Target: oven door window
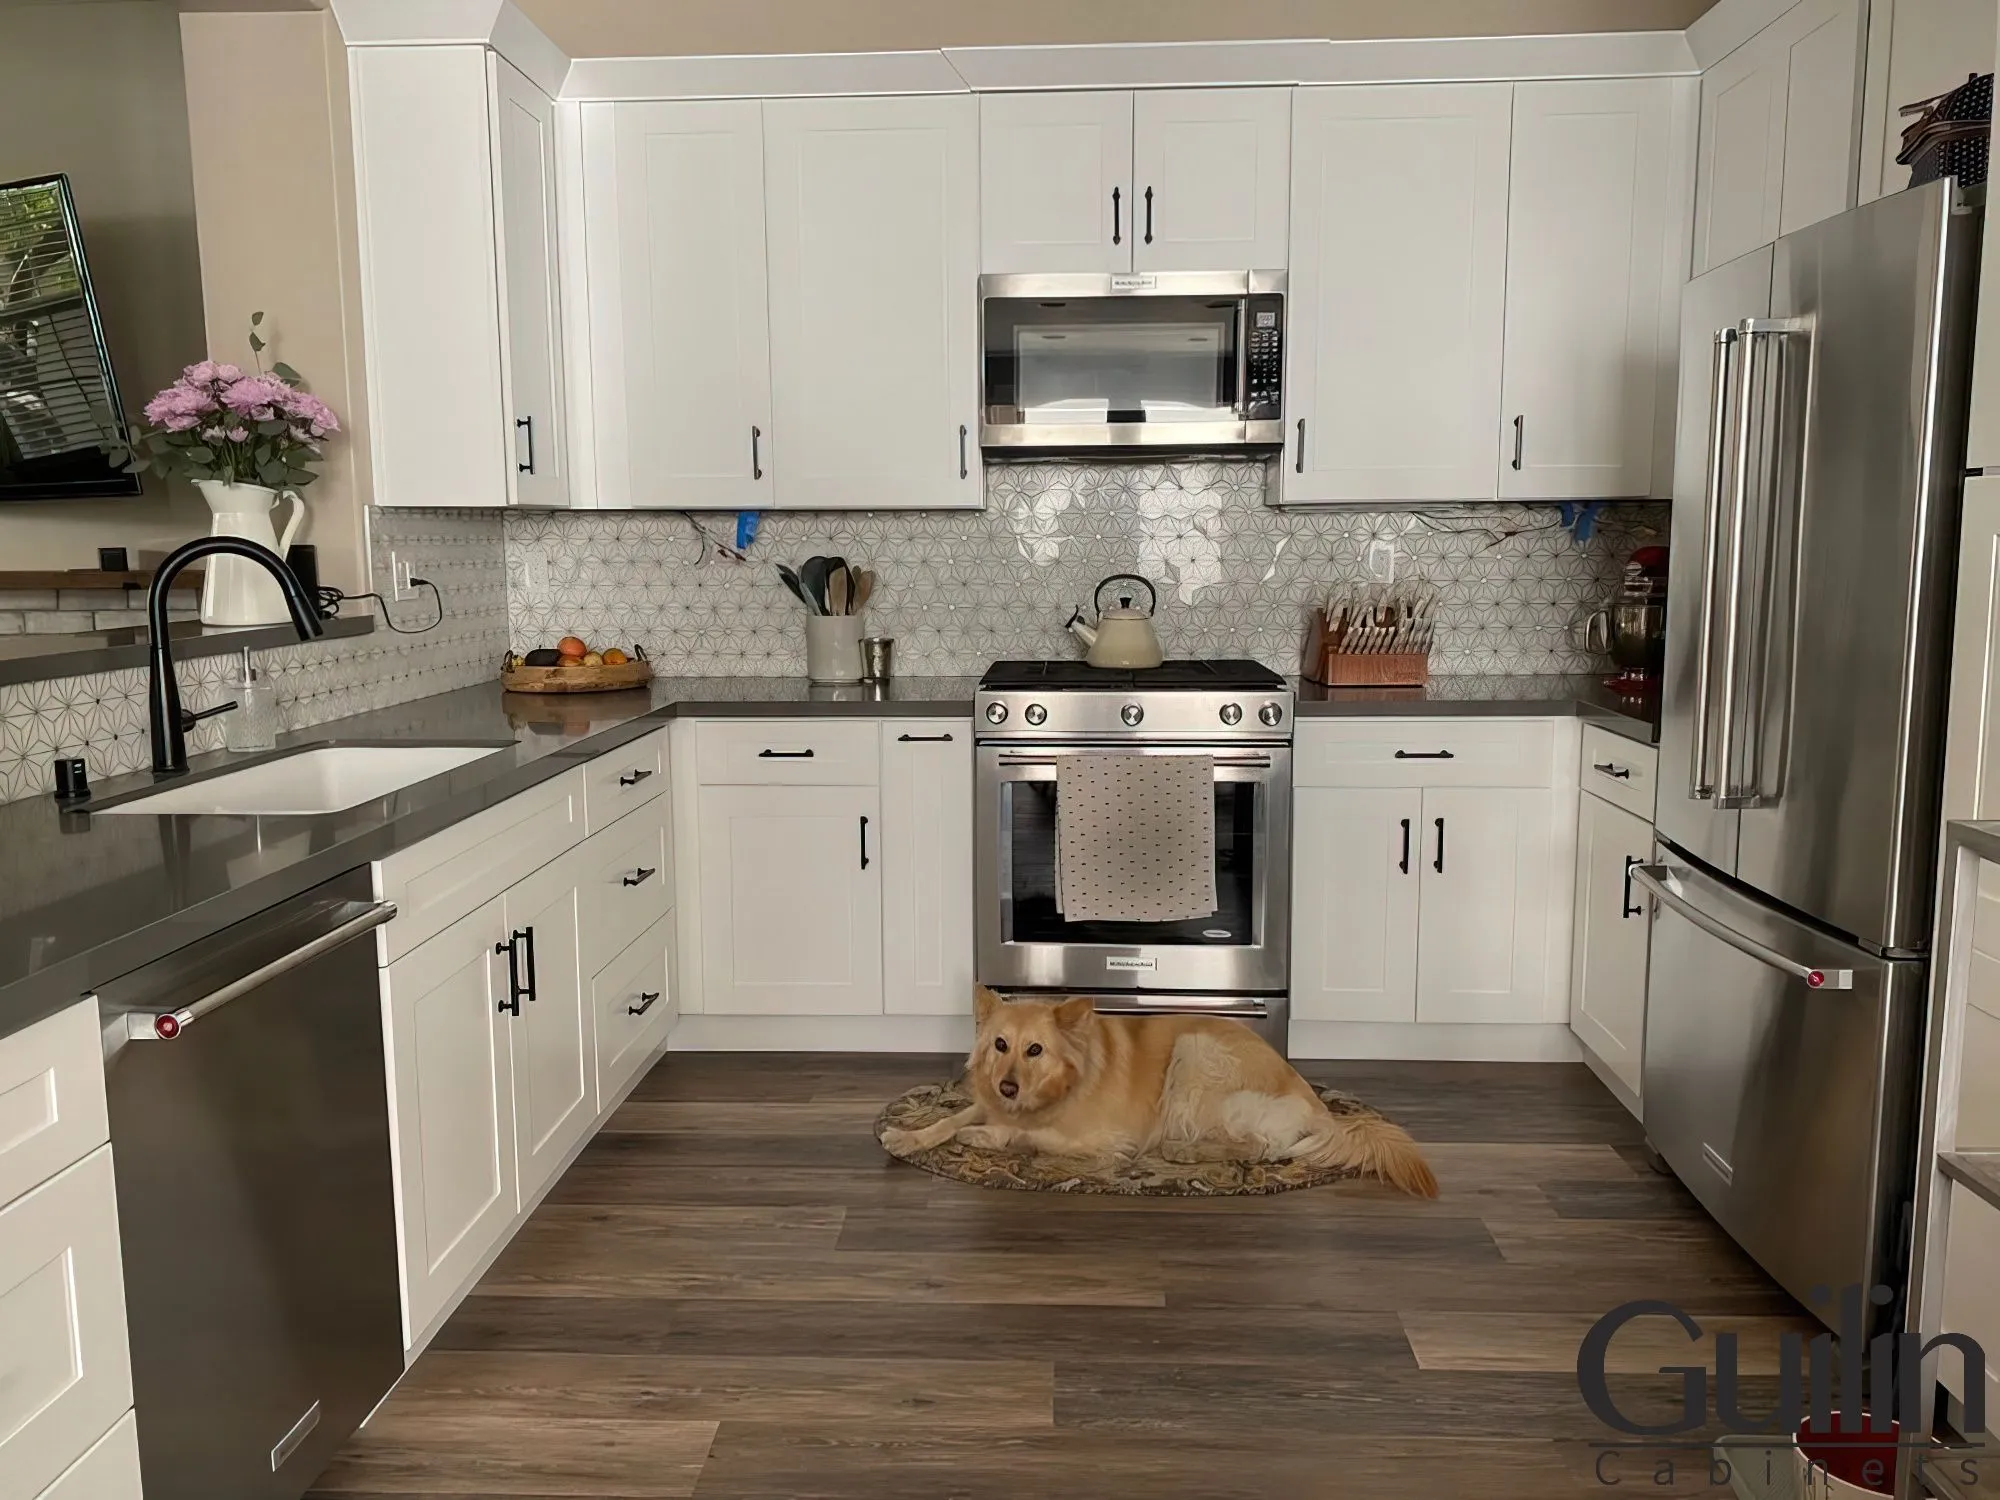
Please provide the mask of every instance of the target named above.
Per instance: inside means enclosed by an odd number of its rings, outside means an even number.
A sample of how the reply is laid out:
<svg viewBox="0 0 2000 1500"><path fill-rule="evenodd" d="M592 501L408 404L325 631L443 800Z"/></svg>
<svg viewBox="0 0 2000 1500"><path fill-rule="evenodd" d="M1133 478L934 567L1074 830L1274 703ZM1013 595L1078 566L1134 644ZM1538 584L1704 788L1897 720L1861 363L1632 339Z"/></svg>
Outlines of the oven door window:
<svg viewBox="0 0 2000 1500"><path fill-rule="evenodd" d="M1048 301L1020 298L988 298L984 313L986 422L997 425L1211 422L1239 420L1238 351L1240 298L1169 296Z"/></svg>
<svg viewBox="0 0 2000 1500"><path fill-rule="evenodd" d="M1002 941L1070 945L1251 947L1262 942L1255 904L1260 785L1253 781L1218 781L1214 788L1215 807L1217 911L1209 917L1179 922L1070 922L1057 911L1055 875L1056 831L1056 782L1049 779L1003 782L1002 836L1007 848L1002 870L1007 887Z"/></svg>

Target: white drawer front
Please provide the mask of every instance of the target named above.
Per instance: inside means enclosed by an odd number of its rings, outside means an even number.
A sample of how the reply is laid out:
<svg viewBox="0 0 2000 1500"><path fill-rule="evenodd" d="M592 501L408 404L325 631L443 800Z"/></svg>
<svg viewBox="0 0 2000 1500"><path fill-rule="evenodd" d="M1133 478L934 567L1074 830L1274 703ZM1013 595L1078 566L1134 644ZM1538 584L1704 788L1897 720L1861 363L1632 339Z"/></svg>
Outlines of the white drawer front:
<svg viewBox="0 0 2000 1500"><path fill-rule="evenodd" d="M41 1495L40 1500L143 1500L135 1415L128 1411L107 1434Z"/></svg>
<svg viewBox="0 0 2000 1500"><path fill-rule="evenodd" d="M0 1212L0 1500L32 1500L74 1464L132 1407L133 1400L111 1152L106 1145Z"/></svg>
<svg viewBox="0 0 2000 1500"><path fill-rule="evenodd" d="M102 1047L97 1004L93 998L78 1003L0 1041L0 1205L5 1205L79 1160L109 1140Z"/></svg>
<svg viewBox="0 0 2000 1500"><path fill-rule="evenodd" d="M1657 777L1657 749L1593 725L1585 725L1582 732L1582 752L1579 773L1581 787L1652 823L1655 813Z"/></svg>
<svg viewBox="0 0 2000 1500"><path fill-rule="evenodd" d="M579 842L585 835L583 768L578 768L506 801L380 862L379 877L383 897L399 907L396 919L383 928L382 962L391 963Z"/></svg>
<svg viewBox="0 0 2000 1500"><path fill-rule="evenodd" d="M1297 723L1294 752L1296 786L1470 787L1543 787L1552 784L1555 726L1550 720L1357 718L1353 719L1304 719Z"/></svg>
<svg viewBox="0 0 2000 1500"><path fill-rule="evenodd" d="M666 803L661 802L588 841L578 857L586 859L580 883L579 902L585 972L593 972L668 911L673 887Z"/></svg>
<svg viewBox="0 0 2000 1500"><path fill-rule="evenodd" d="M584 766L587 827L592 835L606 828L613 821L661 796L666 789L668 758L668 729L662 729L601 756Z"/></svg>
<svg viewBox="0 0 2000 1500"><path fill-rule="evenodd" d="M2000 1409L2000 1363L1993 1352L2000 1349L2000 1279L1993 1272L2000 1263L2000 1213L1963 1187L1952 1189L1945 1253L1943 1293L1939 1315L1943 1331L1968 1334L1986 1350L1988 1367L1986 1404L1989 1414ZM1956 1353L1946 1350L1939 1360L1939 1380L1962 1401L1966 1398L1963 1363Z"/></svg>
<svg viewBox="0 0 2000 1500"><path fill-rule="evenodd" d="M595 1010L599 1101L608 1102L621 1091L671 1027L679 1009L674 988L675 923L671 913L642 934L594 978L591 991Z"/></svg>
<svg viewBox="0 0 2000 1500"><path fill-rule="evenodd" d="M697 724L697 780L702 785L875 785L879 778L879 728L874 720L772 720L756 721L716 721Z"/></svg>

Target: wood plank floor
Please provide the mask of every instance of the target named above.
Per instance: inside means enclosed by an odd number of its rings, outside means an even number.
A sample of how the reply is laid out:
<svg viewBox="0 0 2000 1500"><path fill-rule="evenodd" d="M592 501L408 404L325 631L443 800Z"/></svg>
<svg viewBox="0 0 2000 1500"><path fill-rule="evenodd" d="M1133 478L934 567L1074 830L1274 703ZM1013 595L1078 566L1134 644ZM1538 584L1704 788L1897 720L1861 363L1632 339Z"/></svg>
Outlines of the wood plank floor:
<svg viewBox="0 0 2000 1500"><path fill-rule="evenodd" d="M319 1480L318 1497L698 1497L702 1500L983 1500L1063 1493L1093 1498L1466 1495L1488 1500L1557 1500L1608 1493L1606 1477L1659 1493L1725 1495L1686 1452L1670 1484L1658 1483L1660 1453L1602 1452L1607 1433L1577 1395L1576 1344L1595 1317L1628 1299L1665 1297L1741 1340L1746 1376L1768 1376L1779 1331L1809 1322L1644 1155L1637 1126L1580 1065L1306 1064L1307 1076L1354 1092L1410 1126L1438 1171L1443 1197L1425 1204L1361 1183L1266 1198L1194 1201L1025 1194L965 1188L888 1160L868 1130L879 1105L908 1085L950 1075L949 1058L678 1054L666 1058L571 1169L374 1419ZM1612 1388L1636 1417L1675 1409L1659 1364L1698 1362L1708 1353L1638 1329L1614 1347Z"/></svg>

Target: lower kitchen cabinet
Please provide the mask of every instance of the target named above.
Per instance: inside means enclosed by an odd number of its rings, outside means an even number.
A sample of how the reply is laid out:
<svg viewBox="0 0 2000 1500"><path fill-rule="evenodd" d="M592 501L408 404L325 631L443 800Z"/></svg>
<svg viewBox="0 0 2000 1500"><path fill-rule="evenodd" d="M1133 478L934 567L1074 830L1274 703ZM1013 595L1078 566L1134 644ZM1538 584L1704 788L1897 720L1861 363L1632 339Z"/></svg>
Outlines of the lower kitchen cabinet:
<svg viewBox="0 0 2000 1500"><path fill-rule="evenodd" d="M521 1201L530 1201L553 1175L572 1145L588 1130L597 1112L593 1011L586 1002L580 936L579 892L580 858L589 845L556 860L510 890L504 898L504 916L517 981L526 985L517 1016L510 1016L514 1036L512 1076L513 1112Z"/></svg>
<svg viewBox="0 0 2000 1500"><path fill-rule="evenodd" d="M670 911L595 975L591 985L598 1098L607 1102L616 1098L665 1038L678 1012L675 970L675 915Z"/></svg>
<svg viewBox="0 0 2000 1500"><path fill-rule="evenodd" d="M128 1412L93 1446L40 1495L39 1500L141 1500L142 1486L135 1413Z"/></svg>
<svg viewBox="0 0 2000 1500"><path fill-rule="evenodd" d="M967 1014L974 980L973 894L973 768L970 721L887 720L881 728L883 1010L890 1014Z"/></svg>
<svg viewBox="0 0 2000 1500"><path fill-rule="evenodd" d="M1634 896L1629 867L1650 858L1654 832L1648 821L1587 792L1580 796L1576 873L1576 919L1573 936L1571 1026L1581 1040L1637 1098L1640 1092L1649 932L1647 904Z"/></svg>
<svg viewBox="0 0 2000 1500"><path fill-rule="evenodd" d="M699 889L704 1011L713 1014L880 1014L882 1010L882 825L877 785L701 785L698 794Z"/></svg>
<svg viewBox="0 0 2000 1500"><path fill-rule="evenodd" d="M508 1231L522 1203L517 1173L513 1057L519 1031L511 1014L504 898L495 898L388 967L385 976L385 1000L401 1226L407 1343L415 1343Z"/></svg>
<svg viewBox="0 0 2000 1500"><path fill-rule="evenodd" d="M1415 1021L1420 922L1418 830L1422 827L1423 794L1420 790L1298 788L1294 799L1295 877L1292 982L1293 1015L1308 1020L1408 1022Z"/></svg>

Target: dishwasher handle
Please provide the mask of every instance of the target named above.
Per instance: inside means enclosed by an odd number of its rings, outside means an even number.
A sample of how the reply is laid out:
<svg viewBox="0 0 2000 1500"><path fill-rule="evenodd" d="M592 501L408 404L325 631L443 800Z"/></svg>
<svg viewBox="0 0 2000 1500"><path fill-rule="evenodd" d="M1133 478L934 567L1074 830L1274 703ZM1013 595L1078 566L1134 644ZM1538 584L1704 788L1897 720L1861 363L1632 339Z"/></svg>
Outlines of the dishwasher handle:
<svg viewBox="0 0 2000 1500"><path fill-rule="evenodd" d="M1733 928L1690 903L1677 891L1669 865L1640 863L1629 866L1631 881L1702 931L1763 964L1802 980L1810 989L1853 990L1855 972L1850 969L1824 969L1807 965Z"/></svg>
<svg viewBox="0 0 2000 1500"><path fill-rule="evenodd" d="M183 1008L154 1014L132 1013L126 1016L126 1039L172 1041L198 1020L259 987L339 947L358 936L385 924L398 914L394 902L381 902L369 907L307 943L221 987Z"/></svg>

